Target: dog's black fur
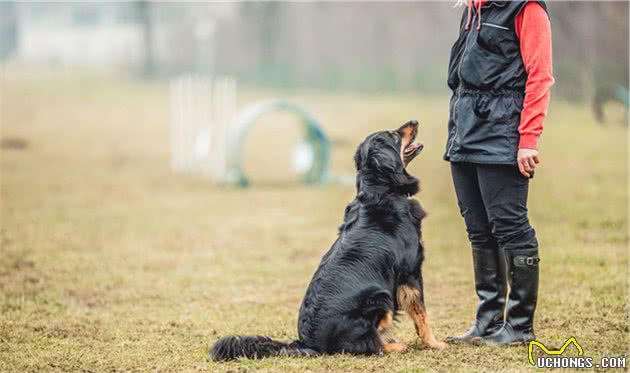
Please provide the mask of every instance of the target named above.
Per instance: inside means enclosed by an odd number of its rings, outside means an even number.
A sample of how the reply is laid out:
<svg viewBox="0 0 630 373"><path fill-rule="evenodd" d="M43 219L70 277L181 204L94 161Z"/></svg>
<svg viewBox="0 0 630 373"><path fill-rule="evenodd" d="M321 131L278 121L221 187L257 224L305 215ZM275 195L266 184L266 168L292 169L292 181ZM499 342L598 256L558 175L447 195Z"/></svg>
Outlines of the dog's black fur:
<svg viewBox="0 0 630 373"><path fill-rule="evenodd" d="M324 256L308 287L299 312L298 329L299 339L291 343L276 342L267 337L252 336L226 337L218 341L210 352L210 357L215 360L227 360L240 357L257 358L268 356L304 356L325 353L377 354L388 350L379 328L379 322L401 309L399 290L403 287L414 290L418 297L416 307L424 321L424 312L421 268L423 253L420 225L425 214L418 201L407 198L419 191L419 181L405 170L406 165L422 148L417 145L411 155L407 156L404 136L413 143L418 123L412 120L398 130L377 132L367 137L359 146L355 155L357 196L345 209L344 221L339 228L338 239ZM416 329L425 327L416 323ZM414 134L407 133L410 128Z"/></svg>

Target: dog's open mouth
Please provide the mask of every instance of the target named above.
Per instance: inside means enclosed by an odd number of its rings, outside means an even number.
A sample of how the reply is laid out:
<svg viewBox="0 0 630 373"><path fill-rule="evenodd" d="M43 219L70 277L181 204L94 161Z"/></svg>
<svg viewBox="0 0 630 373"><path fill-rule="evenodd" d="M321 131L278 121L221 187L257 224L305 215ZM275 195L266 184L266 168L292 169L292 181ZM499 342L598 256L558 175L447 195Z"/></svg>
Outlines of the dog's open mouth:
<svg viewBox="0 0 630 373"><path fill-rule="evenodd" d="M415 120L411 120L400 127L397 131L402 138L401 143L401 157L403 161L405 166L406 166L422 151L423 147L423 143L414 143L416 137L418 132L418 122Z"/></svg>
<svg viewBox="0 0 630 373"><path fill-rule="evenodd" d="M403 155L403 159L406 165L412 160L420 153L423 148L423 144L419 143L412 143L407 146L404 150Z"/></svg>

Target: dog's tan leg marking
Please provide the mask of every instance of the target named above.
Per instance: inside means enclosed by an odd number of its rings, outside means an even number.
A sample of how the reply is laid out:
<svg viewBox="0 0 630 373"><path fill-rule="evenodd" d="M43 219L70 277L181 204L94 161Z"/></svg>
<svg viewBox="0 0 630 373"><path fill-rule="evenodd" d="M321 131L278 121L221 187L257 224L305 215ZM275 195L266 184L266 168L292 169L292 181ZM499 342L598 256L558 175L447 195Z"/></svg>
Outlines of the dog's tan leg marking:
<svg viewBox="0 0 630 373"><path fill-rule="evenodd" d="M393 312L391 311L387 311L386 313L380 321L378 325L377 329L379 333L383 333L392 328L393 324Z"/></svg>
<svg viewBox="0 0 630 373"><path fill-rule="evenodd" d="M383 346L390 344L395 344L400 342L390 334L393 327L393 312L388 310L380 321L377 327L378 334L380 339Z"/></svg>
<svg viewBox="0 0 630 373"><path fill-rule="evenodd" d="M383 346L383 352L386 353L391 353L393 352L402 353L407 351L407 347L406 345L402 343L397 342L395 343L385 343Z"/></svg>
<svg viewBox="0 0 630 373"><path fill-rule="evenodd" d="M414 323L416 332L422 343L428 347L433 348L442 349L446 347L445 343L436 340L428 324L426 311L424 306L420 301L420 297L419 290L413 287L407 285L403 285L397 288L397 297L399 305L410 317Z"/></svg>

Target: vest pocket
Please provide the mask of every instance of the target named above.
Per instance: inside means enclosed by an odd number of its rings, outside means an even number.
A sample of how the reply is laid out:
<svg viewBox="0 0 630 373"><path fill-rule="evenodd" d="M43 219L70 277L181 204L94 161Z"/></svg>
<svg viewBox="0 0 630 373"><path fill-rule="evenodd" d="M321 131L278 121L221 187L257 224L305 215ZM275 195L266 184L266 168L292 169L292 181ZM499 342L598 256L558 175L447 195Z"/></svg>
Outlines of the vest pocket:
<svg viewBox="0 0 630 373"><path fill-rule="evenodd" d="M493 53L500 55L507 55L513 52L513 48L515 47L511 30L506 27L490 23L484 22L480 30L477 35L477 43L479 47Z"/></svg>

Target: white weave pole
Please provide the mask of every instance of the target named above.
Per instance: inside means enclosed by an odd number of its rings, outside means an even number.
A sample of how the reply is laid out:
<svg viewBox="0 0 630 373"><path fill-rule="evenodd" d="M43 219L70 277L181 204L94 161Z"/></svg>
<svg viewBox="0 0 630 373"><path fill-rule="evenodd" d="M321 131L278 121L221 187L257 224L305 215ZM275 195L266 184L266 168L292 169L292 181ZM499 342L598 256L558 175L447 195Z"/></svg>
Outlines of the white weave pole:
<svg viewBox="0 0 630 373"><path fill-rule="evenodd" d="M236 111L236 82L234 78L228 77L219 77L214 83L214 90L215 94L213 104L213 110L214 116L212 124L213 134L212 150L213 157L211 161L213 165L213 176L215 181L219 182L225 177L227 170L227 153L228 139L235 115Z"/></svg>
<svg viewBox="0 0 630 373"><path fill-rule="evenodd" d="M171 152L171 169L176 172L184 170L185 166L184 142L185 130L184 125L186 118L186 111L184 105L184 77L172 79L170 83L170 102L171 106L170 111L171 115L170 122Z"/></svg>
<svg viewBox="0 0 630 373"><path fill-rule="evenodd" d="M179 172L208 173L207 160L209 152L210 122L210 85L206 79L185 75L172 80L170 85L171 121L171 164L173 171Z"/></svg>
<svg viewBox="0 0 630 373"><path fill-rule="evenodd" d="M196 125L197 118L195 116L193 84L193 80L192 76L186 76L183 81L182 110L184 119L182 123L182 144L183 170L186 171L193 171L194 160L192 151L194 142L194 129Z"/></svg>
<svg viewBox="0 0 630 373"><path fill-rule="evenodd" d="M227 167L227 152L229 129L236 112L236 81L230 77L220 77L214 83L214 91L210 79L191 75L185 75L173 79L170 84L170 95L171 115L170 119L171 133L171 167L174 172L186 172L203 176L210 176L217 182L221 181L225 175Z"/></svg>
<svg viewBox="0 0 630 373"><path fill-rule="evenodd" d="M194 127L191 132L194 136L193 143L194 146L192 154L193 158L193 167L192 171L203 176L210 176L212 173L210 159L210 153L211 147L210 143L212 134L211 126L212 124L210 120L211 114L210 110L211 90L209 79L202 77L198 77L193 80L192 92L193 96L192 98L194 114Z"/></svg>

